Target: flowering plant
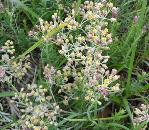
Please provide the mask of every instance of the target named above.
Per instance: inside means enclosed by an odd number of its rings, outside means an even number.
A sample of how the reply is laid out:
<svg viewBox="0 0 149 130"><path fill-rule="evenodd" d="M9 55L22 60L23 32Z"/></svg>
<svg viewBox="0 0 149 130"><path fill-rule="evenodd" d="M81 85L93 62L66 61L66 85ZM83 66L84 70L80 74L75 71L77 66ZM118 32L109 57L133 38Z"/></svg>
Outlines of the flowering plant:
<svg viewBox="0 0 149 130"><path fill-rule="evenodd" d="M2 64L0 66L0 81L5 82L10 82L12 79L12 77L18 78L20 80L24 77L27 72L31 67L30 68L29 56L26 56L26 58L22 60L21 58L18 62L16 60L15 62L16 55L15 57L15 52L14 43L12 41L8 40L7 40L4 45L3 47L2 45L0 52L2 53L1 58Z"/></svg>
<svg viewBox="0 0 149 130"><path fill-rule="evenodd" d="M137 126L141 123L143 122L147 122L148 124L149 120L149 105L144 104L140 104L142 105L138 108L135 108L134 113L135 116L134 117L133 122L135 126ZM147 127L146 125L144 129Z"/></svg>
<svg viewBox="0 0 149 130"><path fill-rule="evenodd" d="M27 130L25 129L44 130L48 130L48 124L49 122L51 126L57 126L57 118L59 115L61 111L60 107L58 106L56 102L52 102L52 96L47 96L48 90L41 85L39 86L36 85L38 84L29 84L26 89L22 88L20 92L16 93L16 94L12 101L13 102L20 108L20 112L21 114L19 118L20 118L17 124L12 124L12 126L16 129L20 129Z"/></svg>
<svg viewBox="0 0 149 130"><path fill-rule="evenodd" d="M112 35L109 31L107 27L109 21L116 22L116 17L108 18L110 13L116 13L118 9L115 6L114 8L112 3L104 2L93 3L92 1L86 1L79 8L80 15L78 22L75 17L76 12L73 8L71 11L63 21L60 18L56 13L52 16L53 22L47 23L49 22L44 22L40 18L40 25L38 25L38 30L41 30L43 38L44 37L44 33L51 30L51 28L55 27L62 23L66 24L66 28L59 32L54 38L50 39L45 39L45 41L51 40L52 42L60 48L59 53L65 57L67 61L61 70L54 70L53 66L50 67L46 66L44 72L45 78L49 81L50 85L56 84L59 88L58 94L65 93L64 100L65 104L69 104L65 100L79 99L78 93L81 92L87 102L97 102L101 104L102 97L107 100L109 95L119 91L119 84L113 84L119 77L116 70L114 69L110 72L106 64L108 62L109 56L103 54L103 51L109 49L108 45L112 43Z"/></svg>
<svg viewBox="0 0 149 130"><path fill-rule="evenodd" d="M66 58L66 62L62 65L60 69L56 69L52 64L45 65L43 73L44 77L48 84L48 88L34 84L28 85L27 88L22 88L20 92L17 92L15 96L12 100L20 109L20 115L17 124L11 124L16 129L22 129L47 130L49 126L46 122L50 122L50 125L54 126L57 128L59 128L58 122L61 114L61 118L65 118L67 114L63 114L60 112L66 112L64 105L68 106L71 102L76 101L83 100L84 104L84 108L90 109L89 108L91 104L96 104L96 106L101 106L105 101L109 100L109 96L118 92L120 93L119 84L115 82L119 79L119 75L117 75L117 70L115 69L110 70L107 65L107 63L110 57L104 53L109 49L108 45L112 43L112 35L108 29L108 22L115 22L118 9L114 7L112 3L105 1L99 2L85 1L78 9L78 15L75 9L67 12L65 19L61 19L56 12L52 17L52 22L47 22L40 18L39 21L39 25L36 25L34 29L29 32L28 35L38 40L42 37L45 43L49 45L49 41L53 43L53 45L57 46L59 53ZM21 60L17 63L13 61L15 55L11 56L15 52L13 44L11 41L7 41L2 48L5 53L2 57L3 61L9 66L6 72L7 74L9 70L14 70L10 73L15 77L22 78L30 67L30 62L27 62L28 58L27 56L24 62ZM49 38L47 34L57 27L62 24L66 26L54 36ZM1 69L1 73L0 77L4 77L4 69ZM62 102L58 100L61 98ZM61 106L64 111L60 109ZM3 58L5 56L9 58ZM68 111L74 108L70 108Z"/></svg>

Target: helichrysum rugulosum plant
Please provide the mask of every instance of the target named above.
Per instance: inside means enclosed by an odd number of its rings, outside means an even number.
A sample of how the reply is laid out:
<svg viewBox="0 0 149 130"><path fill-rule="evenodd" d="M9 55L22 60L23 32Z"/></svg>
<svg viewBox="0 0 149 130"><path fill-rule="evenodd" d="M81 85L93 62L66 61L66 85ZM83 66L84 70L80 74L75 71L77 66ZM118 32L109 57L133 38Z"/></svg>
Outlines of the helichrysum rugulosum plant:
<svg viewBox="0 0 149 130"><path fill-rule="evenodd" d="M116 107L114 114L110 109L110 116L104 116L104 112L108 115L107 105L108 107L112 100L120 104L123 100L120 96L124 94L120 84L122 79L115 68L112 67L108 68L108 62L112 59L108 53L115 39L109 28L112 24L113 26L117 24L117 20L119 8L115 7L112 2L106 0L102 0L98 2L88 1L83 2L79 1L73 3L72 7L63 7L64 2L56 1L60 10L64 12L64 14L57 11L51 16L51 20L47 21L39 17L36 25L26 33L31 41L37 41L36 43L20 56L16 55L15 43L11 40L7 40L1 48L0 51L1 55L0 74L0 79L2 86L2 91L7 90L12 90L16 93L5 93L14 97L6 99L11 105L10 109L16 114L10 120L3 120L1 125L4 125L3 129L8 128L12 130L64 130L83 129L81 130L90 129L115 129L117 130L129 128L119 124L121 118L127 118L129 115L132 123L132 128L140 128L139 124L146 123L143 125L143 129L147 128L146 122L149 122L148 107L147 103L146 103L133 107L134 113L131 113L129 106L124 110L125 106L119 105L123 107ZM34 74L32 81L20 88L18 88L21 81L25 80L29 72L32 71L32 57L29 53L40 45L42 47L41 52L37 52L42 54L45 47L49 46L53 46L55 50L61 58L58 60L62 60L60 65L55 65L55 63L50 63L47 61L42 62L42 55L41 58L41 62L36 69L38 72ZM13 5L19 3L26 11L27 7L19 1L17 2L14 1ZM134 19L134 25L139 21L137 15ZM30 10L28 11L37 18L37 16ZM4 115L3 112L0 116L4 119ZM124 104L128 104L128 103L124 98ZM51 52L45 55L52 55L52 52ZM7 126L7 122L11 123ZM103 128L106 123L108 124Z"/></svg>

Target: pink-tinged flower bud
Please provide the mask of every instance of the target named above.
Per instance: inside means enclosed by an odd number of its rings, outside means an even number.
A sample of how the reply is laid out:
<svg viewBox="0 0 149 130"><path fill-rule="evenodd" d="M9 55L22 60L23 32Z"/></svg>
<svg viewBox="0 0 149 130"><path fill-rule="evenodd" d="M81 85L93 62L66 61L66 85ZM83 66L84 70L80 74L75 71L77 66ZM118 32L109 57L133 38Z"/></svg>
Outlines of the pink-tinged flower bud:
<svg viewBox="0 0 149 130"><path fill-rule="evenodd" d="M98 37L96 41L96 42L100 44L101 42L101 41Z"/></svg>
<svg viewBox="0 0 149 130"><path fill-rule="evenodd" d="M103 4L106 4L107 2L107 0L101 0L102 5Z"/></svg>
<svg viewBox="0 0 149 130"><path fill-rule="evenodd" d="M0 79L3 79L5 76L6 70L2 67L0 67Z"/></svg>
<svg viewBox="0 0 149 130"><path fill-rule="evenodd" d="M112 9L112 16L113 18L117 18L118 14L118 8L114 7Z"/></svg>
<svg viewBox="0 0 149 130"><path fill-rule="evenodd" d="M109 95L109 91L108 93L107 87L106 89L103 85L103 87L99 87L97 90L100 94L104 96L108 96Z"/></svg>
<svg viewBox="0 0 149 130"><path fill-rule="evenodd" d="M137 24L138 22L138 16L134 16L133 20L134 24Z"/></svg>
<svg viewBox="0 0 149 130"><path fill-rule="evenodd" d="M144 25L142 29L142 33L146 33L148 29L146 25Z"/></svg>
<svg viewBox="0 0 149 130"><path fill-rule="evenodd" d="M110 38L108 42L111 43L113 42L112 37L111 40Z"/></svg>
<svg viewBox="0 0 149 130"><path fill-rule="evenodd" d="M4 52L6 50L4 48L0 48L0 52Z"/></svg>
<svg viewBox="0 0 149 130"><path fill-rule="evenodd" d="M0 13L4 11L4 6L2 2L0 0Z"/></svg>

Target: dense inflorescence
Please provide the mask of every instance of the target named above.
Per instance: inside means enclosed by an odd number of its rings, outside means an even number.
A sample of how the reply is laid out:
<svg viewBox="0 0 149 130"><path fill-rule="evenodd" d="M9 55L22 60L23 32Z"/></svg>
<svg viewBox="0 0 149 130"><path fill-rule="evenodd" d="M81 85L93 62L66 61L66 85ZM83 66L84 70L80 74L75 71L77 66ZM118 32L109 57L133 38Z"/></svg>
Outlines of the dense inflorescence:
<svg viewBox="0 0 149 130"><path fill-rule="evenodd" d="M135 126L137 126L141 124L139 123L146 122L148 123L149 121L149 105L144 104L140 104L142 105L138 108L135 108L134 113L134 117L133 122ZM147 127L146 125L145 127Z"/></svg>
<svg viewBox="0 0 149 130"><path fill-rule="evenodd" d="M1 58L2 64L0 66L0 81L4 82L8 81L9 83L12 79L12 77L18 78L20 81L27 72L31 67L30 68L29 56L26 56L26 58L22 60L21 58L19 61L15 61L16 56L15 55L15 50L14 45L12 41L8 40L2 47L0 51L2 53Z"/></svg>
<svg viewBox="0 0 149 130"><path fill-rule="evenodd" d="M65 19L63 23L67 24L67 28L58 33L55 38L51 39L53 42L55 44L61 48L59 51L60 54L66 57L67 61L65 65L62 70L58 70L58 75L62 78L51 78L56 77L56 73L52 77L50 69L49 67L49 80L50 84L52 82L57 84L57 80L62 79L61 84L58 84L60 88L58 93L66 93L65 99L78 99L77 91L80 91L80 87L82 87L82 95L84 95L85 100L88 101L101 103L99 100L103 98L107 100L107 97L111 94L109 93L114 93L119 91L119 84L113 84L119 77L116 70L114 69L110 72L106 64L108 62L109 56L103 54L103 51L109 49L108 45L112 43L112 35L109 31L107 27L109 21L116 21L116 17L108 18L108 15L113 12L118 10L112 3L104 2L95 3L87 1L79 7L80 17L80 22L76 21L75 16L76 12L73 8L70 13ZM44 30L50 31L51 29L47 30L47 27L56 26L60 23L56 21L61 21L55 12L52 18L54 22L50 22L49 25L46 21L46 26L43 27L43 23L38 26L42 27L41 31ZM44 70L47 71L47 65ZM45 77L48 77L46 72ZM75 33L75 36L72 34ZM52 23L55 25L50 24Z"/></svg>
<svg viewBox="0 0 149 130"><path fill-rule="evenodd" d="M21 129L26 130L30 129L39 130L48 130L49 123L51 124L49 125L57 126L57 118L61 111L60 107L55 103L57 102L52 102L52 98L51 96L47 96L48 90L42 86L38 86L35 84L29 84L25 90L22 88L20 92L16 94L12 101L13 102L14 102L20 107L21 115L21 116L17 124L12 124L12 127L13 125L15 129Z"/></svg>

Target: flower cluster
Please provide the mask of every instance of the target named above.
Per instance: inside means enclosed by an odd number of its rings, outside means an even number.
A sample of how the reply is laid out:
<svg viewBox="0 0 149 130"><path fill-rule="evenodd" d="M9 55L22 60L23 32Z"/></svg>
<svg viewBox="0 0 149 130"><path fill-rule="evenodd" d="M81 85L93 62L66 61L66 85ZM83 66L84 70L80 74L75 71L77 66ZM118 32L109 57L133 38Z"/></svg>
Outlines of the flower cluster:
<svg viewBox="0 0 149 130"><path fill-rule="evenodd" d="M6 71L4 67L0 66L0 81L3 82L7 81L8 79L8 77L6 75Z"/></svg>
<svg viewBox="0 0 149 130"><path fill-rule="evenodd" d="M58 76L56 71L53 67L51 68L47 66L45 67L44 74L46 78L50 83L54 83L60 87L58 93L65 93L67 96L64 96L64 101L68 100L68 96L69 94L69 99L78 99L78 95L76 93L80 90L83 94L85 100L90 101L95 101L99 102L101 98L107 99L110 94L113 93L119 92L119 84L114 83L119 77L116 70L114 69L110 71L106 65L108 61L109 56L103 54L103 51L109 49L108 45L112 42L112 35L108 29L108 21L115 21L116 19L115 15L116 15L118 9L111 3L105 1L94 3L91 1L86 1L79 7L80 17L80 22L76 22L74 13L76 13L74 9L72 9L71 14L63 22L67 24L67 28L65 28L61 31L52 39L53 43L60 47L59 54L66 56L67 61L63 67L62 70L58 70L60 78L57 79L62 79L61 83L57 84L56 78L52 78ZM58 22L55 21L61 21L57 14L54 14L52 17L54 21L54 27L58 26ZM48 26L43 26L45 31L51 30L46 27ZM108 19L110 12L112 15L112 17ZM54 70L54 75L50 72Z"/></svg>
<svg viewBox="0 0 149 130"><path fill-rule="evenodd" d="M23 89L23 87L20 92L16 94L16 96L12 99L15 101L19 100L19 103L23 104L21 106L19 105L22 114L18 122L18 126L17 127L20 129L25 129L44 130L48 130L48 126L50 122L50 125L57 126L57 117L61 111L60 107L54 102L52 102L52 98L51 96L47 96L48 90L41 85L39 86L35 85L37 84L27 85L27 89ZM14 127L16 127L16 125L17 124L12 124L15 125Z"/></svg>
<svg viewBox="0 0 149 130"><path fill-rule="evenodd" d="M57 13L54 13L52 16L52 21L48 22L49 21L44 21L43 19L39 18L39 25L35 25L37 26L32 30L28 32L28 34L30 37L34 37L35 39L39 39L42 35L42 39L43 37L46 43L47 42L51 40L51 38L48 38L46 37L47 33L51 32L51 31L57 27L62 24L65 24L69 30L76 29L78 25L78 22L75 21L75 14L73 9L72 12L72 13L67 16L64 20L61 20Z"/></svg>
<svg viewBox="0 0 149 130"><path fill-rule="evenodd" d="M142 105L138 108L135 108L134 112L135 116L133 120L134 125L138 125L143 122L147 122L148 124L149 120L149 105L141 104Z"/></svg>
<svg viewBox="0 0 149 130"><path fill-rule="evenodd" d="M26 56L25 60L20 59L17 63L14 59L16 58L15 54L15 50L14 45L12 41L8 40L4 45L3 47L2 45L0 52L2 53L1 57L2 65L0 65L0 80L3 82L7 81L11 79L11 77L16 77L14 78L22 79L22 78L27 72L29 68L30 70L30 67L29 56Z"/></svg>
<svg viewBox="0 0 149 130"><path fill-rule="evenodd" d="M44 76L48 81L50 85L53 85L54 84L53 80L54 82L53 78L55 75L56 71L54 67L52 65L50 69L48 64L47 66L45 66L43 74L44 74Z"/></svg>
<svg viewBox="0 0 149 130"><path fill-rule="evenodd" d="M108 19L105 17L107 17L110 11L112 11L112 18L108 20L115 21L116 21L116 18L114 18L116 15L118 10L117 8L113 6L113 3L105 1L97 2L95 3L91 1L85 1L84 4L81 5L81 14L82 14L84 19L91 20L95 20L99 19L103 20L104 19Z"/></svg>
<svg viewBox="0 0 149 130"><path fill-rule="evenodd" d="M91 1L86 1L81 7L80 12L84 20L85 19L87 21L91 21L90 24L85 27L85 29L87 32L87 34L88 40L98 44L106 45L112 42L111 34L109 32L107 28L108 22L107 22L108 20L112 21L116 21L116 18L113 17L109 19L107 17L109 13L109 12L113 12L119 10L115 7L113 7L113 5L114 4L103 1L105 2L94 3Z"/></svg>
<svg viewBox="0 0 149 130"><path fill-rule="evenodd" d="M3 13L4 7L3 2L2 4L1 0L0 1L0 13Z"/></svg>

